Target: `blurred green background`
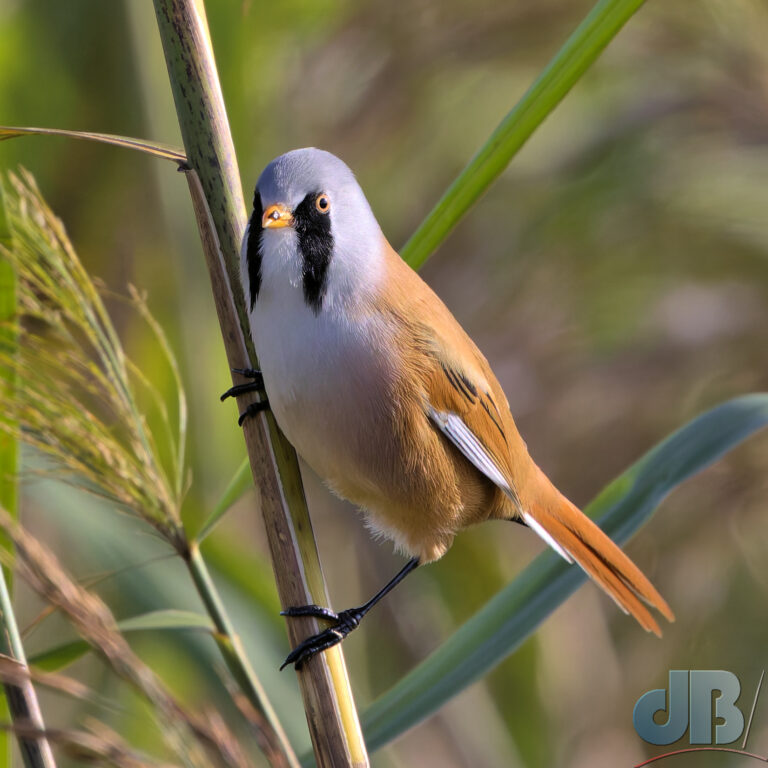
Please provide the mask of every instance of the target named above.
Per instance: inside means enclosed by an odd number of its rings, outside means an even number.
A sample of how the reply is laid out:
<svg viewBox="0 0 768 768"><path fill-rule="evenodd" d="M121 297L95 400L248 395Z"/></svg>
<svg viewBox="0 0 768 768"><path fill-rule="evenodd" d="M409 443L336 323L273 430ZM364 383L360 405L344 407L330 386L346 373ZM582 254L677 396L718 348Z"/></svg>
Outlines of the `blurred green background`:
<svg viewBox="0 0 768 768"><path fill-rule="evenodd" d="M581 505L650 446L703 410L731 396L768 388L768 225L768 7L759 0L648 2L421 272L488 356L534 458L570 498ZM355 170L388 238L398 248L591 6L589 0L433 0L264 3L244 0L208 3L209 22L247 200L262 166L287 149L314 144L338 154ZM678 614L661 641L642 632L591 584L581 589L518 652L425 723L373 757L374 767L630 766L655 753L632 729L633 703L646 690L665 686L669 668L729 669L741 677L746 712L766 660L768 438L762 435L674 494L627 549ZM191 412L189 449L193 480L184 514L192 530L207 515L245 454L234 406L217 401L230 382L186 186L172 166L122 150L50 137L0 143L0 167L32 170L91 272L119 291L130 281L149 293L149 305L169 334L184 371ZM0 0L0 123L114 132L181 144L150 2ZM344 646L359 707L384 691L524 567L542 545L521 527L491 523L463 534L443 560L411 577ZM120 618L156 607L198 607L181 565L171 560L148 562L165 550L134 522L99 508L92 499L32 480L25 493L24 518L80 578L149 562L113 576L98 587ZM296 743L309 743L294 674L275 672L287 649L255 497L249 493L204 546L252 658ZM358 605L402 564L389 545L371 540L354 509L332 498L308 469L304 476L333 606ZM140 654L189 701L225 701L214 644L199 637L133 635ZM155 746L145 710L91 658L71 670L125 707L112 713L46 695L42 701L48 724L66 727L93 713L147 749ZM143 370L172 395L172 383L143 325L118 303L114 308L126 345ZM70 636L64 622L45 621L27 640L32 653ZM768 702L757 708L749 742L752 752L768 753ZM679 767L741 765L744 758L717 755L674 758ZM20 621L31 621L40 607L20 585Z"/></svg>

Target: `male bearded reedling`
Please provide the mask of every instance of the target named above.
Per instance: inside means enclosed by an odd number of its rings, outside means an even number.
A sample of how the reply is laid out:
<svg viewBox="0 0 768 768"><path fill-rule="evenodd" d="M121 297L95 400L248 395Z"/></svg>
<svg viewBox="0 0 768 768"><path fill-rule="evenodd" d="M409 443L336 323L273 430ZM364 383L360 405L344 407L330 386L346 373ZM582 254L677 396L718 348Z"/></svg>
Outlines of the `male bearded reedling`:
<svg viewBox="0 0 768 768"><path fill-rule="evenodd" d="M557 490L530 457L513 420L506 397L484 357L438 297L388 244L351 169L330 153L309 147L284 154L267 165L256 186L253 210L243 242L241 267L248 312L261 372L248 371L257 382L232 388L229 395L264 386L276 421L301 456L336 493L362 508L371 528L389 538L413 559L366 605L338 613L316 606L290 608L287 616L311 615L331 620L331 627L298 645L284 663L299 666L310 656L341 641L379 599L418 565L440 559L462 528L490 519L522 521L569 562L575 562L648 631L661 632L647 605L673 620L671 609L639 569L600 529ZM266 405L261 402L241 417Z"/></svg>

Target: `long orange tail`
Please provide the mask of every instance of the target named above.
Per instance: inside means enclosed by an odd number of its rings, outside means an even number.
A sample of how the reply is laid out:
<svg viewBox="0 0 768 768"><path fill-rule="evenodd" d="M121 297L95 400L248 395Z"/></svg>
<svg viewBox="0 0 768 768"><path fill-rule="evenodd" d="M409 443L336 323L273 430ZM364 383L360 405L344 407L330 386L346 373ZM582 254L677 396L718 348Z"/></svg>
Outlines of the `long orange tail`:
<svg viewBox="0 0 768 768"><path fill-rule="evenodd" d="M646 631L651 631L661 637L661 629L645 604L656 609L670 621L674 621L674 615L666 602L641 571L615 543L589 518L559 492L539 468L535 467L525 489L521 489L521 502L527 514L535 521L533 527L540 526L549 537L560 547L596 582L610 595L623 611L632 615Z"/></svg>

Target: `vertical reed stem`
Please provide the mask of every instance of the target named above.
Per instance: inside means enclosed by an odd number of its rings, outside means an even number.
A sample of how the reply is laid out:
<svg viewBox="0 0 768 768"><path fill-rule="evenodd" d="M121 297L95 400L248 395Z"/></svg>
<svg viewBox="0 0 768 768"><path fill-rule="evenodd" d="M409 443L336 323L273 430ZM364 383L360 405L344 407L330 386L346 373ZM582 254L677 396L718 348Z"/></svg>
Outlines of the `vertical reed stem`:
<svg viewBox="0 0 768 768"><path fill-rule="evenodd" d="M246 220L238 170L204 17L193 0L153 0L190 170L187 176L204 247L228 361L232 368L256 367L239 278L239 248ZM245 421L244 435L265 522L280 599L284 606L329 602L304 497L295 451L280 433L270 413ZM340 645L306 663L298 675L317 764L321 766L368 766L368 761ZM319 628L315 619L290 622L289 635L293 644ZM248 395L239 398L241 408L254 396Z"/></svg>

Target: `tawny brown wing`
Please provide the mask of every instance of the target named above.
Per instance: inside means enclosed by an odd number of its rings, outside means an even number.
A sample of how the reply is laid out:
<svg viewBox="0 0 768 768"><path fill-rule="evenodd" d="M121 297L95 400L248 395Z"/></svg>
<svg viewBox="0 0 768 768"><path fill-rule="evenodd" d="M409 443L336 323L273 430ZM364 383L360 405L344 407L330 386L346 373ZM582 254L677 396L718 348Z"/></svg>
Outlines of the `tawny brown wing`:
<svg viewBox="0 0 768 768"><path fill-rule="evenodd" d="M434 363L427 375L425 383L430 419L477 469L483 473L508 496L519 510L520 506L510 462L511 455L504 420L486 379L479 371L471 373L455 364L448 363L440 354L431 356Z"/></svg>
<svg viewBox="0 0 768 768"><path fill-rule="evenodd" d="M525 444L517 431L504 394L485 358L449 310L428 285L389 248L387 263L387 301L378 308L391 317L399 332L398 347L407 356L404 365L414 376L421 378L429 406L431 420L471 463L503 491L512 501L518 513L524 517L515 485L518 478L522 483L529 471L531 462Z"/></svg>
<svg viewBox="0 0 768 768"><path fill-rule="evenodd" d="M435 425L473 465L498 487L512 502L520 518L541 538L568 562L573 563L572 555L523 507L515 484L514 461L531 461L510 415L505 416L496 405L495 399L490 392L491 388L502 394L495 380L487 378L479 371L475 376L456 366L439 359L439 354L426 382L429 408L428 415ZM479 358L480 365L485 359Z"/></svg>

